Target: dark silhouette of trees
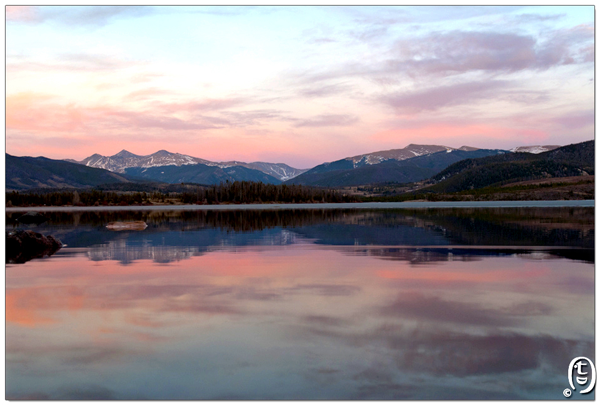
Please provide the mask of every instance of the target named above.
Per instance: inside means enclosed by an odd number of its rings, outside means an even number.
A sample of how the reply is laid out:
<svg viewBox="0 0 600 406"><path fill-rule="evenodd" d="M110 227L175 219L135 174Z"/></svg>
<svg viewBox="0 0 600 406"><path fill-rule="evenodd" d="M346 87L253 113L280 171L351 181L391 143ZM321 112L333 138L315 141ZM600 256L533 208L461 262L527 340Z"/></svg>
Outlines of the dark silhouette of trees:
<svg viewBox="0 0 600 406"><path fill-rule="evenodd" d="M219 185L215 185L208 187L199 187L194 191L189 191L181 193L180 198L183 203L192 204L208 204L231 203L235 204L252 203L315 203L322 202L335 203L356 201L356 199L331 189L324 189L298 185L288 185L284 184L280 185L266 184L259 182L240 181L230 182L228 181Z"/></svg>
<svg viewBox="0 0 600 406"><path fill-rule="evenodd" d="M106 191L93 189L89 190L41 191L30 192L24 191L14 191L6 193L6 202L10 201L13 206L61 206L65 205L96 206L116 205L120 206L157 204L172 204L174 200L186 204L219 204L223 203L234 204L261 203L336 203L357 201L355 197L345 195L332 189L325 189L299 185L282 185L264 184L260 182L239 181L231 182L227 181L218 185L206 186L199 185L193 186L189 185L177 192L156 190L150 193L135 191Z"/></svg>

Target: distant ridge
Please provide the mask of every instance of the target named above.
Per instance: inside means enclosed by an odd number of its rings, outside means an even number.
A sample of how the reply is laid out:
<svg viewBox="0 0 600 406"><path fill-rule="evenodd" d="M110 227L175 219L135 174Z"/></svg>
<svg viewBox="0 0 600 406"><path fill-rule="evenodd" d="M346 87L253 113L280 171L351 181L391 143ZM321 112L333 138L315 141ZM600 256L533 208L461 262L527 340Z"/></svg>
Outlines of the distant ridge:
<svg viewBox="0 0 600 406"><path fill-rule="evenodd" d="M355 167L366 164L371 165L380 163L386 160L393 159L398 161L416 157L446 150L452 150L453 148L440 145L426 145L410 144L404 148L380 151L350 157L344 159L350 160L354 163Z"/></svg>
<svg viewBox="0 0 600 406"><path fill-rule="evenodd" d="M503 150L492 150L463 147L456 149L444 146L420 145L411 144L404 149L398 150L382 151L344 159L337 161L320 165L286 182L312 186L331 187L354 186L389 182L398 183L406 183L419 181L429 178L445 168L449 165L467 158L477 158L492 155L507 153Z"/></svg>
<svg viewBox="0 0 600 406"><path fill-rule="evenodd" d="M449 193L500 185L519 181L552 178L587 175L594 175L595 142L593 140L581 143L568 145L537 154L531 153L512 153L475 159L466 159L449 166L430 179L437 184L422 190Z"/></svg>
<svg viewBox="0 0 600 406"><path fill-rule="evenodd" d="M111 156L103 156L99 154L95 154L78 162L86 166L105 169L119 173L124 173L126 168L136 167L149 168L147 167L174 165L177 166L202 163L207 164L209 161L177 153L172 153L162 150L150 155L142 156L134 154L126 150L122 150L118 153Z"/></svg>
<svg viewBox="0 0 600 406"><path fill-rule="evenodd" d="M169 182L192 182L211 184L226 181L247 180L268 183L282 183L326 187L336 187L383 183L408 183L427 179L461 160L487 157L491 155L512 154L531 156L540 155L561 148L557 145L532 145L515 147L509 150L491 149L484 149L467 145L456 148L445 145L411 143L403 148L377 151L348 157L330 162L326 162L307 170L294 168L284 163L254 162L249 163L237 161L214 162L184 154L171 152L163 149L148 155L137 155L124 149L111 156L94 154L80 161L65 158L64 162L77 163L93 168L105 169L120 174L128 174L154 181ZM506 158L508 162L514 158Z"/></svg>
<svg viewBox="0 0 600 406"><path fill-rule="evenodd" d="M122 150L118 153L111 156L104 156L99 154L95 154L80 161L67 160L70 162L76 162L86 166L105 169L119 173L125 173L127 168L147 168L167 166L178 166L204 164L202 165L217 167L223 169L237 166L259 171L264 173L281 181L290 179L306 171L305 169L298 169L282 163L276 163L256 162L248 163L236 161L222 162L214 162L178 153L174 153L164 150L160 150L152 154L143 156L134 154L126 150Z"/></svg>
<svg viewBox="0 0 600 406"><path fill-rule="evenodd" d="M128 175L153 181L172 183L195 183L209 185L228 181L232 182L237 181L244 181L261 182L267 184L281 184L280 180L261 171L240 166L234 166L222 168L217 166L210 166L203 164L197 164L193 165L185 165L177 166L173 165L149 167L148 168L134 167L124 169Z"/></svg>
<svg viewBox="0 0 600 406"><path fill-rule="evenodd" d="M58 160L54 160L43 157L18 157L6 154L6 190L21 190L35 188L77 188L95 186L103 184L131 182L136 180L128 176L111 172L103 169L86 167L80 164Z"/></svg>

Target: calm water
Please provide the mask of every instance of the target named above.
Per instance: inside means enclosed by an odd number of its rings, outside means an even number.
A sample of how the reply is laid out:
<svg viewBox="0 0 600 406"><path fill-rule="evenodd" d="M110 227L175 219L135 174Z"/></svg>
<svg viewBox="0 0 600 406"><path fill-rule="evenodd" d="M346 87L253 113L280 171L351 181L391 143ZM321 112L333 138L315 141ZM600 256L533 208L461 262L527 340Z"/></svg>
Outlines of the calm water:
<svg viewBox="0 0 600 406"><path fill-rule="evenodd" d="M18 399L564 399L569 361L578 355L594 359L594 208L510 209L306 210L198 212L113 212L47 213L51 221L31 229L56 236L68 245L52 256L6 267L6 398ZM120 220L144 220L149 227L142 231L108 231L106 223ZM19 214L7 214L7 229L12 229Z"/></svg>

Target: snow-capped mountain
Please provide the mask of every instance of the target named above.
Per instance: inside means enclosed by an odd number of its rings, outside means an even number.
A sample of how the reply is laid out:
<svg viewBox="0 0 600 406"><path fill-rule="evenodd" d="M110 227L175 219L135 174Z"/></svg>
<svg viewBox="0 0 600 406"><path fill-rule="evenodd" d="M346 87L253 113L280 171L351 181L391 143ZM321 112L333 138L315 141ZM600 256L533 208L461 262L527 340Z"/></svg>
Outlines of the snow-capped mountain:
<svg viewBox="0 0 600 406"><path fill-rule="evenodd" d="M293 178L307 171L309 169L297 169L289 166L288 164L278 163L257 162L247 163L235 161L231 161L229 162L223 162L219 163L222 167L235 166L242 166L251 169L255 169L279 179L282 182Z"/></svg>
<svg viewBox="0 0 600 406"><path fill-rule="evenodd" d="M227 168L235 166L240 166L261 171L282 181L290 179L306 171L306 169L297 169L281 163L272 163L258 162L248 163L235 161L223 162L214 162L178 153L172 153L165 150L161 150L153 154L143 156L137 155L125 150L123 150L112 156L104 156L95 154L81 161L68 160L91 167L106 169L118 173L125 173L126 168L147 168L165 166L176 166L202 164L209 166L216 166L220 168Z"/></svg>
<svg viewBox="0 0 600 406"><path fill-rule="evenodd" d="M405 148L396 150L382 151L342 159L337 161L325 163L317 166L287 182L304 185L324 187L339 187L356 186L389 182L402 183L416 182L432 176L454 163L466 159L480 158L491 155L506 154L506 150L495 150L474 148L465 146L458 148L434 145L419 145L411 144Z"/></svg>
<svg viewBox="0 0 600 406"><path fill-rule="evenodd" d="M528 153L537 154L545 152L556 149L560 147L560 145L546 145L542 146L524 146L516 147L509 150L512 152Z"/></svg>
<svg viewBox="0 0 600 406"><path fill-rule="evenodd" d="M371 165L378 164L384 161L392 159L399 161L443 151L451 152L456 149L466 151L474 151L480 149L466 146L463 146L459 148L455 148L439 145L423 145L411 144L404 148L375 152L359 155L353 157L345 158L347 160L351 160L356 168L365 165Z"/></svg>
<svg viewBox="0 0 600 406"><path fill-rule="evenodd" d="M106 169L113 172L124 173L126 168L133 167L141 167L145 168L157 166L163 166L174 165L178 166L202 163L206 165L208 161L177 153L172 153L162 150L150 155L142 156L137 155L125 150L123 150L112 156L104 156L95 154L78 162L81 164L92 167Z"/></svg>
<svg viewBox="0 0 600 406"><path fill-rule="evenodd" d="M449 153L456 150L471 152L480 150L480 148L465 146L455 148L442 145L428 145L410 144L404 148L380 151L345 158L332 162L328 162L310 169L298 169L282 163L253 162L249 163L237 161L215 162L178 153L172 153L165 150L161 150L153 154L142 156L123 150L112 156L106 156L95 154L81 161L68 160L66 161L78 163L91 167L100 168L119 173L126 173L126 168L149 168L167 166L178 166L200 164L224 169L238 166L259 171L275 178L282 182L292 179L308 171L309 174L358 168L368 165L376 165L389 160L401 161L417 157L430 155L444 151ZM509 151L513 152L525 152L537 154L558 148L558 145L545 145L543 146L527 146L515 147Z"/></svg>

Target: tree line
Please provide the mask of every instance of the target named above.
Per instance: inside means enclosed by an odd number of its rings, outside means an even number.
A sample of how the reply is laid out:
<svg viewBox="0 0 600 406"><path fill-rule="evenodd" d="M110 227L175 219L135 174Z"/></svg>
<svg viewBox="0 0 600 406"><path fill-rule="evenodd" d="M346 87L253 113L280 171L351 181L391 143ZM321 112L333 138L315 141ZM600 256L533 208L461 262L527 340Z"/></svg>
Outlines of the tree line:
<svg viewBox="0 0 600 406"><path fill-rule="evenodd" d="M240 181L231 182L227 181L218 185L188 187L182 192L163 192L159 191L147 192L91 190L39 191L32 192L26 191L16 191L6 192L7 207L14 206L63 206L67 205L80 206L108 206L115 205L119 206L181 203L186 204L216 204L227 203L231 204L258 203L336 203L357 201L355 197L349 196L332 189L324 189L298 185L280 185L264 184L260 182Z"/></svg>
<svg viewBox="0 0 600 406"><path fill-rule="evenodd" d="M180 198L183 203L194 204L245 203L332 203L352 202L357 200L355 198L332 189L325 189L299 185L290 185L282 184L278 185L247 181L236 181L232 182L226 181L227 182L207 187L199 187L194 191L188 191L181 193Z"/></svg>

